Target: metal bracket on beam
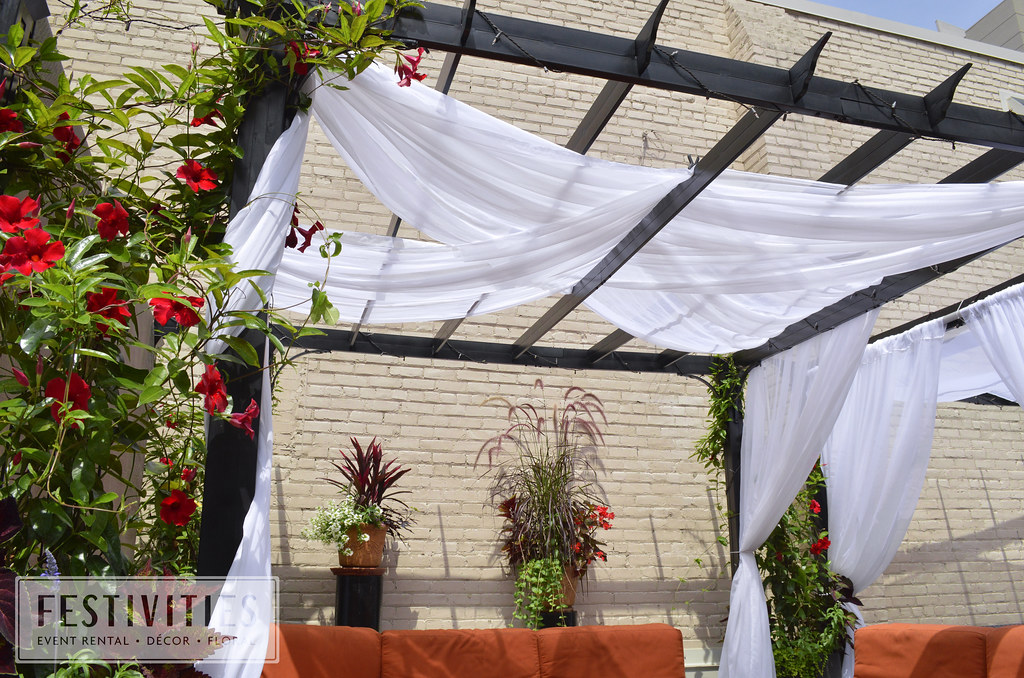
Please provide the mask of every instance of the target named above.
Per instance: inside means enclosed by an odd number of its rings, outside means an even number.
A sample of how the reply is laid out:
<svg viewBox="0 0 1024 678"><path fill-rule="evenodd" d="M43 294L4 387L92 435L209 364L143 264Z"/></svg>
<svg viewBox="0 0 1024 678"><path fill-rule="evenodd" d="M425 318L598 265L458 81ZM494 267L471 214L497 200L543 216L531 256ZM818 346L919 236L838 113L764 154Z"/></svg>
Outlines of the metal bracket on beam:
<svg viewBox="0 0 1024 678"><path fill-rule="evenodd" d="M957 87L972 65L968 63L947 79L930 93L924 97L924 103L930 124L934 127L946 117L948 109L951 104Z"/></svg>
<svg viewBox="0 0 1024 678"><path fill-rule="evenodd" d="M638 76L643 74L650 62L652 53L656 42L658 29L669 0L661 0L634 42L635 56Z"/></svg>
<svg viewBox="0 0 1024 678"><path fill-rule="evenodd" d="M808 90L812 78L820 55L831 36L833 32L826 32L815 44L789 71L790 86L793 103L798 102Z"/></svg>

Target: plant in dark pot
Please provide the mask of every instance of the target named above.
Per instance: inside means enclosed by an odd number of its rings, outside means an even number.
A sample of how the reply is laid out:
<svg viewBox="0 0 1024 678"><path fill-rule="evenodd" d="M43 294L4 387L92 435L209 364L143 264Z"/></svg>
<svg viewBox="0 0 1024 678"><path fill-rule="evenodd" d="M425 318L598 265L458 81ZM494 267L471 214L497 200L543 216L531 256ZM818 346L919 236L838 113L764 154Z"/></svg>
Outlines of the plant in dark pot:
<svg viewBox="0 0 1024 678"><path fill-rule="evenodd" d="M573 386L550 409L527 403L514 404L503 398L488 399L506 410L509 426L484 444L478 456L485 454L494 471L490 497L504 520L500 535L501 551L515 578L515 616L531 628L538 628L545 614L572 608L579 585L595 560L606 560L603 542L597 536L610 527L614 514L609 511L596 478L596 451L604 443L601 428L606 422L603 407L597 396Z"/></svg>
<svg viewBox="0 0 1024 678"><path fill-rule="evenodd" d="M407 492L395 489L395 484L411 469L400 467L395 459L384 460L382 446L375 437L365 449L352 437L354 452L341 451L341 462L331 462L342 478L322 478L340 489L341 499L319 508L303 534L306 538L334 545L338 548L340 565L351 567L378 567L382 560L385 537L389 533L399 538L411 523L411 510L406 503L395 496Z"/></svg>

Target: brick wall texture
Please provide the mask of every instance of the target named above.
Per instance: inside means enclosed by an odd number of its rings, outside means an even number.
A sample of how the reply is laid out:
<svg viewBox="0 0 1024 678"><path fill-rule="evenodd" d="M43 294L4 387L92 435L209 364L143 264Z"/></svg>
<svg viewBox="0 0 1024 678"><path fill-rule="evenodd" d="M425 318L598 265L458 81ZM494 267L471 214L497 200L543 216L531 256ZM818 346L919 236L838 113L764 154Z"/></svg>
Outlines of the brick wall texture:
<svg viewBox="0 0 1024 678"><path fill-rule="evenodd" d="M679 626L693 651L721 645L728 602L727 552L717 541L722 520L701 466L688 458L704 428L706 389L694 379L675 376L512 367L337 354L299 356L277 384L272 523L275 573L282 578L281 615L286 621L333 621L332 552L298 534L317 506L334 496L334 488L320 480L351 436L383 439L385 449L413 470L403 481L407 501L418 510L410 538L387 553L382 618L384 628L494 627L511 624L512 583L502 570L495 545L499 522L488 502L488 468L473 463L481 444L502 427L502 412L483 400L494 394L527 399L540 379L549 399L575 385L600 395L608 415L601 481L615 515L607 563L597 566L577 607L583 624L665 622ZM939 407L932 461L920 503L904 544L886 574L862 595L868 622L912 621L993 625L1024 622L1024 451L1021 409L958 404ZM835 32L819 63L818 74L881 88L924 94L969 60L974 65L957 91L957 101L998 109L1000 89L1021 91L1022 60L1011 62L746 0L695 0L670 4L660 28L659 44L778 66L789 66L826 31ZM744 112L734 103L634 89L590 152L617 161L663 166L685 163L687 155L703 155ZM451 95L539 135L565 144L602 85L598 80L464 58ZM74 57L74 71L117 75L128 66L186 60L193 33L176 27L198 24L209 8L194 1L137 0L134 8L145 21L66 30L61 50ZM735 165L738 169L817 179L871 135L871 131L792 115L779 123ZM302 186L303 196L332 228L383 233L389 217L335 155L319 129L311 132ZM883 308L879 331L962 299L1021 272L1022 249L1012 244ZM480 10L629 36L636 35L651 10L651 3L490 0ZM935 182L985 150L921 139L869 176L866 182ZM456 337L500 341L512 341L551 304L544 302L465 322ZM613 329L581 309L557 327L543 342L585 348ZM422 70L437 73L444 55L430 54ZM424 334L436 332L437 322L404 329ZM1019 168L1002 179L1024 179Z"/></svg>

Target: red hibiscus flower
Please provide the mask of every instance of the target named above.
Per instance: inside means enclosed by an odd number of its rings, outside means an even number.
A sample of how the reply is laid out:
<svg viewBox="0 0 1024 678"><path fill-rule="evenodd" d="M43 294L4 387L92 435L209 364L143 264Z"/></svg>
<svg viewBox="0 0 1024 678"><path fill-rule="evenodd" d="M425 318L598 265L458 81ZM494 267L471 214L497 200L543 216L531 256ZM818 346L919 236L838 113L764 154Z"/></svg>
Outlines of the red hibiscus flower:
<svg viewBox="0 0 1024 678"><path fill-rule="evenodd" d="M36 227L41 221L37 218L39 206L38 201L29 197L19 200L15 196L0 195L0 231L7 233L14 233Z"/></svg>
<svg viewBox="0 0 1024 678"><path fill-rule="evenodd" d="M184 179L189 188L196 192L204 190L211 190L217 187L215 181L218 178L216 174L210 170L203 167L203 165L194 159L190 159L177 169L176 177L180 179Z"/></svg>
<svg viewBox="0 0 1024 678"><path fill-rule="evenodd" d="M809 510L815 514L820 514L821 511L821 507L818 501L812 499L809 504Z"/></svg>
<svg viewBox="0 0 1024 678"><path fill-rule="evenodd" d="M7 132L13 132L20 133L24 131L23 125L17 116L16 112L7 108L0 108L0 133Z"/></svg>
<svg viewBox="0 0 1024 678"><path fill-rule="evenodd" d="M197 116L192 119L190 123L191 127L198 127L205 124L206 125L216 126L214 121L217 119L223 120L223 116L218 109L212 109L204 116Z"/></svg>
<svg viewBox="0 0 1024 678"><path fill-rule="evenodd" d="M69 383L62 378L54 378L47 383L44 393L45 397L52 397L57 401L51 407L51 414L58 423L63 420L62 406L67 403L71 404L71 410L88 410L88 402L91 397L91 388L77 373L71 373ZM81 428L80 422L76 422L76 427Z"/></svg>
<svg viewBox="0 0 1024 678"><path fill-rule="evenodd" d="M182 298L155 298L148 300L154 311L154 318L157 323L164 325L173 317L182 327L192 327L200 322L200 317L192 308L201 309L204 305L204 300L200 297L187 296ZM191 306L186 305L183 301L187 301Z"/></svg>
<svg viewBox="0 0 1024 678"><path fill-rule="evenodd" d="M100 292L86 293L87 311L95 313L106 319L116 321L126 327L128 322L131 317L131 313L123 300L118 298L118 290L107 287L102 287ZM110 328L107 323L97 322L96 326L105 336Z"/></svg>
<svg viewBox="0 0 1024 678"><path fill-rule="evenodd" d="M824 537L819 539L816 543L812 545L810 549L811 553L815 555L819 555L830 547L830 540Z"/></svg>
<svg viewBox="0 0 1024 678"><path fill-rule="evenodd" d="M58 261L64 257L65 249L61 241L50 242L50 234L40 228L34 228L24 231L23 237L12 237L8 239L0 256L0 264L6 272L13 268L24 275L29 275L33 272L40 272L52 267Z"/></svg>
<svg viewBox="0 0 1024 678"><path fill-rule="evenodd" d="M81 146L81 140L75 132L73 126L56 126L53 131L53 136L63 144L64 152L57 152L57 157L66 163L70 160L70 156ZM59 120L65 121L70 119L69 113L65 112L59 116Z"/></svg>
<svg viewBox="0 0 1024 678"><path fill-rule="evenodd" d="M233 426L244 430L250 439L254 439L254 431L252 427L253 420L259 415L259 408L255 400L251 398L251 402L243 413L233 413L230 418L229 423Z"/></svg>
<svg viewBox="0 0 1024 678"><path fill-rule="evenodd" d="M168 457L162 457L159 459L159 463L169 467L173 466L174 464L173 460L172 460Z"/></svg>
<svg viewBox="0 0 1024 678"><path fill-rule="evenodd" d="M293 41L289 43L288 48L294 56L295 60L293 71L296 75L305 76L309 70L309 65L306 60L320 55L320 50L312 49L305 43L300 43Z"/></svg>
<svg viewBox="0 0 1024 678"><path fill-rule="evenodd" d="M418 48L416 56L402 55L396 64L395 71L400 77L398 84L400 86L406 87L410 85L412 80L422 81L426 78L426 74L418 73L418 67L424 51L423 48ZM402 63L403 58L407 63Z"/></svg>
<svg viewBox="0 0 1024 678"><path fill-rule="evenodd" d="M160 505L160 519L170 525L183 526L187 524L195 511L197 506L196 502L184 492L174 488L169 496L162 501Z"/></svg>
<svg viewBox="0 0 1024 678"><path fill-rule="evenodd" d="M228 405L227 393L222 376L214 365L209 365L194 391L205 396L204 406L208 414L212 414L224 411Z"/></svg>
<svg viewBox="0 0 1024 678"><path fill-rule="evenodd" d="M192 482L196 477L197 473L195 469L191 468L184 468L181 472L181 480L186 483Z"/></svg>
<svg viewBox="0 0 1024 678"><path fill-rule="evenodd" d="M105 241L113 241L117 235L125 235L129 233L128 213L117 199L112 203L101 203L94 208L93 213L100 218L97 227L98 232Z"/></svg>

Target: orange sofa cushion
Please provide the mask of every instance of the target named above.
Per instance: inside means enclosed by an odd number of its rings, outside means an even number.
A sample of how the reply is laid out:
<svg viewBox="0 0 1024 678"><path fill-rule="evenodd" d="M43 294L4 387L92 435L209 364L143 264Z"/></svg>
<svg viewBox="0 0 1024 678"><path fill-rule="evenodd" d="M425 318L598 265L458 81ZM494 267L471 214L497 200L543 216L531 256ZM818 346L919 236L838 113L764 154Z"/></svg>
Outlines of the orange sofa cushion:
<svg viewBox="0 0 1024 678"><path fill-rule="evenodd" d="M297 624L283 624L271 628L271 633L279 632L279 649L280 663L265 663L261 678L326 678L334 676L348 678L381 678L381 637L374 629L333 626L320 626Z"/></svg>
<svg viewBox="0 0 1024 678"><path fill-rule="evenodd" d="M590 626L546 629L536 632L542 678L582 678L588 676L604 678L684 678L684 666L682 636L679 630L663 623L631 626Z"/></svg>
<svg viewBox="0 0 1024 678"><path fill-rule="evenodd" d="M504 678L537 678L538 657L536 633L528 629L502 629L408 630L381 632L381 678L485 678L490 675Z"/></svg>
<svg viewBox="0 0 1024 678"><path fill-rule="evenodd" d="M1004 627L984 629L987 635L987 656L988 678L1024 678L1024 626L1008 626Z"/></svg>
<svg viewBox="0 0 1024 678"><path fill-rule="evenodd" d="M986 676L986 630L975 627L922 624L881 624L862 627L856 631L854 644L855 652L855 678L980 678Z"/></svg>

